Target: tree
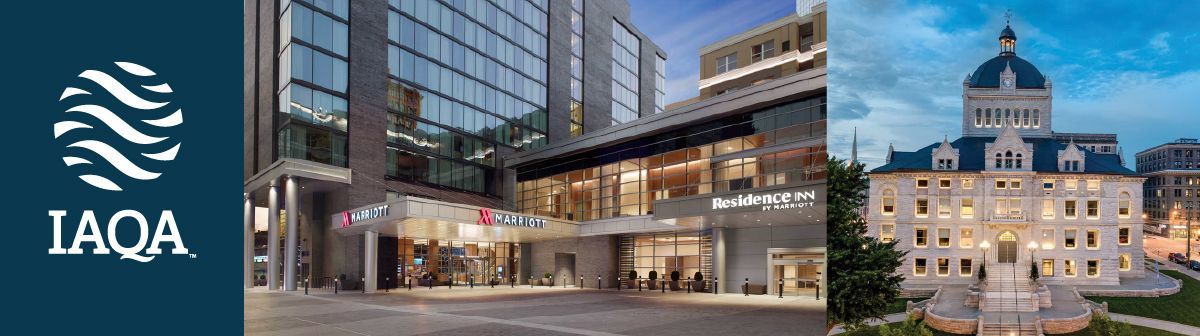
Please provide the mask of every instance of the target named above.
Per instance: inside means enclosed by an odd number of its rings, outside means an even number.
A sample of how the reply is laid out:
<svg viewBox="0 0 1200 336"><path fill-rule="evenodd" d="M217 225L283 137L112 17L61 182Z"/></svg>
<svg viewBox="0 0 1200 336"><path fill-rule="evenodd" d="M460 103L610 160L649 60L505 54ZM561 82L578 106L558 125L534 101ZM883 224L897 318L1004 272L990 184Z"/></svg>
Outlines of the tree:
<svg viewBox="0 0 1200 336"><path fill-rule="evenodd" d="M901 266L906 253L895 249L896 241L884 243L873 237L867 236L867 223L859 211L864 205L869 186L862 164L849 163L832 157L828 162L827 232L829 265L827 277L830 291L828 305L828 328L840 324L848 330L856 330L866 326L868 319L882 319L886 314L886 307L898 297L903 276L895 271Z"/></svg>
<svg viewBox="0 0 1200 336"><path fill-rule="evenodd" d="M1029 276L1031 280L1036 281L1040 278L1039 269L1035 261L1031 261L1031 267Z"/></svg>
<svg viewBox="0 0 1200 336"><path fill-rule="evenodd" d="M910 313L905 321L892 325L884 324L879 327L879 336L934 336L933 332L928 328L926 328L923 322L918 322Z"/></svg>
<svg viewBox="0 0 1200 336"><path fill-rule="evenodd" d="M1091 331L1086 335L1109 336L1129 336L1136 335L1130 324L1126 322L1116 321L1112 320L1107 314L1099 313L1093 314L1093 315L1089 328L1083 331Z"/></svg>

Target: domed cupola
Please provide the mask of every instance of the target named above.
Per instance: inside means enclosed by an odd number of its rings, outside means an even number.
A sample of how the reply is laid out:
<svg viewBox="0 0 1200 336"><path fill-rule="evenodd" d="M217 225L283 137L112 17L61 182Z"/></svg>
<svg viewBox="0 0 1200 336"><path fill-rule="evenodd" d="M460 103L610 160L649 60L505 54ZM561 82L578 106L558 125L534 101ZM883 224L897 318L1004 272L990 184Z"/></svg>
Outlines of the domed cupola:
<svg viewBox="0 0 1200 336"><path fill-rule="evenodd" d="M974 71L969 80L969 87L976 88L1001 88L1002 85L1013 86L1018 89L1044 89L1046 80L1040 71L1032 64L1016 55L1015 48L1017 40L1015 32L1007 23L999 37L1000 51L999 55L982 64ZM1001 74L1008 67L1015 76L1015 81L1006 81L1002 83Z"/></svg>

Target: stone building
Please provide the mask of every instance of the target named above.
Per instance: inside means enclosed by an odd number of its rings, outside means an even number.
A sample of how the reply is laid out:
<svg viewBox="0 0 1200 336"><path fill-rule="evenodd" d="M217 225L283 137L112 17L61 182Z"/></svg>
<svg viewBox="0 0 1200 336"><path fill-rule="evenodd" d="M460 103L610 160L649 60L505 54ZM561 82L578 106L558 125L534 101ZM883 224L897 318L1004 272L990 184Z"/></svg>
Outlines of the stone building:
<svg viewBox="0 0 1200 336"><path fill-rule="evenodd" d="M1147 231L1177 239L1184 239L1188 238L1187 227L1191 225L1193 239L1200 236L1200 143L1194 138L1181 138L1141 151L1136 154L1136 168L1138 173L1145 174L1148 178L1143 192Z"/></svg>
<svg viewBox="0 0 1200 336"><path fill-rule="evenodd" d="M1141 238L1142 185L1145 178L1124 167L1117 151L1115 134L1077 134L1091 144L1076 143L1074 134L1053 132L1053 83L1032 64L1016 55L1016 33L1006 25L999 38L1001 53L981 65L963 81L962 138L944 140L910 152L889 149L886 164L870 171L869 233L886 241L899 241L897 247L909 252L900 271L905 277L904 287L929 288L944 284L974 284L980 266L986 264L991 275L1005 268L1021 279L1037 264L1042 284L1097 285L1119 285L1123 278L1143 278Z"/></svg>

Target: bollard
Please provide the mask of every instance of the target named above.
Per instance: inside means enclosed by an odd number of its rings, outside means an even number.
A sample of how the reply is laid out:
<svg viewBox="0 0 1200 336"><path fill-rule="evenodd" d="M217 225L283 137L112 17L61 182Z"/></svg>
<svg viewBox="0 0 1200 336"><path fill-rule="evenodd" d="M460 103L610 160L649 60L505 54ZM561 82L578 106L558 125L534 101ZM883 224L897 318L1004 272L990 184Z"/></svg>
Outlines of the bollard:
<svg viewBox="0 0 1200 336"><path fill-rule="evenodd" d="M819 280L816 284L816 300L820 300L820 287Z"/></svg>
<svg viewBox="0 0 1200 336"><path fill-rule="evenodd" d="M309 295L309 279L307 278L306 277L304 281L305 289L305 295Z"/></svg>
<svg viewBox="0 0 1200 336"><path fill-rule="evenodd" d="M498 282L498 277L495 278L489 281L489 285L490 283L491 288L495 288L495 283Z"/></svg>
<svg viewBox="0 0 1200 336"><path fill-rule="evenodd" d="M564 289L566 288L565 275L564 275L560 278L562 278L563 287Z"/></svg>
<svg viewBox="0 0 1200 336"><path fill-rule="evenodd" d="M691 292L692 285L692 281L691 277L688 277L686 284L687 284L687 293L690 294Z"/></svg>
<svg viewBox="0 0 1200 336"><path fill-rule="evenodd" d="M511 275L513 276L510 276L510 288L515 288L515 275Z"/></svg>
<svg viewBox="0 0 1200 336"><path fill-rule="evenodd" d="M577 286L581 289L583 289L583 275L580 275L579 280L579 282Z"/></svg>
<svg viewBox="0 0 1200 336"><path fill-rule="evenodd" d="M360 278L361 280L360 284L361 282L362 293L365 293L365 277L362 278Z"/></svg>
<svg viewBox="0 0 1200 336"><path fill-rule="evenodd" d="M338 294L339 284L339 279L335 277L334 280L334 284L335 294Z"/></svg>
<svg viewBox="0 0 1200 336"><path fill-rule="evenodd" d="M390 277L385 277L385 293L389 292L390 286Z"/></svg>
<svg viewBox="0 0 1200 336"><path fill-rule="evenodd" d="M665 293L666 286L665 285L665 279L661 280L660 281L660 286L662 293Z"/></svg>
<svg viewBox="0 0 1200 336"><path fill-rule="evenodd" d="M748 289L748 278L745 278L745 282L743 290L744 294L744 296L749 296Z"/></svg>
<svg viewBox="0 0 1200 336"><path fill-rule="evenodd" d="M718 294L718 290L719 278L714 277L713 284L712 292L716 295Z"/></svg>
<svg viewBox="0 0 1200 336"><path fill-rule="evenodd" d="M778 290L779 294L778 298L783 298L783 278L780 278L778 282Z"/></svg>
<svg viewBox="0 0 1200 336"><path fill-rule="evenodd" d="M454 275L452 272L450 275L450 280L448 285L448 289L452 289L454 280Z"/></svg>
<svg viewBox="0 0 1200 336"><path fill-rule="evenodd" d="M530 283L531 288L534 288L533 281L533 276L530 276L529 285Z"/></svg>
<svg viewBox="0 0 1200 336"><path fill-rule="evenodd" d="M412 279L411 274L408 278L407 276L407 285L408 291L411 291L412 289Z"/></svg>
<svg viewBox="0 0 1200 336"><path fill-rule="evenodd" d="M638 285L638 289L640 293L642 290L642 279L638 278L640 279L637 279Z"/></svg>
<svg viewBox="0 0 1200 336"><path fill-rule="evenodd" d="M622 286L623 286L621 277L618 276L617 278L617 282L618 286L617 285L617 290L620 291Z"/></svg>
<svg viewBox="0 0 1200 336"><path fill-rule="evenodd" d="M469 288L473 289L474 281L474 275L469 275Z"/></svg>
<svg viewBox="0 0 1200 336"><path fill-rule="evenodd" d="M597 288L598 290L602 289L601 281L601 277L599 274L597 277L597 284L598 284Z"/></svg>

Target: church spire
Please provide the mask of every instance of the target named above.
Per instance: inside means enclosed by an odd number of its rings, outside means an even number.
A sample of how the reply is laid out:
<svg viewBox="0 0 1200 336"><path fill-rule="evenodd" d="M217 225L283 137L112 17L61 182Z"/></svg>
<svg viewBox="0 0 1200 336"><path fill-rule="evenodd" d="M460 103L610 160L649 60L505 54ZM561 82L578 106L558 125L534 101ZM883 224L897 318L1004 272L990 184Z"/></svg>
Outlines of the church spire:
<svg viewBox="0 0 1200 336"><path fill-rule="evenodd" d="M1005 15L1006 19L1006 26L1002 31L999 38L1000 48L1001 46L1000 56L1015 56L1015 47L1017 38L1015 33L1011 27L1011 19L1012 13L1010 9Z"/></svg>
<svg viewBox="0 0 1200 336"><path fill-rule="evenodd" d="M854 130L852 143L851 162L852 163L858 163L857 156L857 152L858 148L857 143L857 129L855 126Z"/></svg>

